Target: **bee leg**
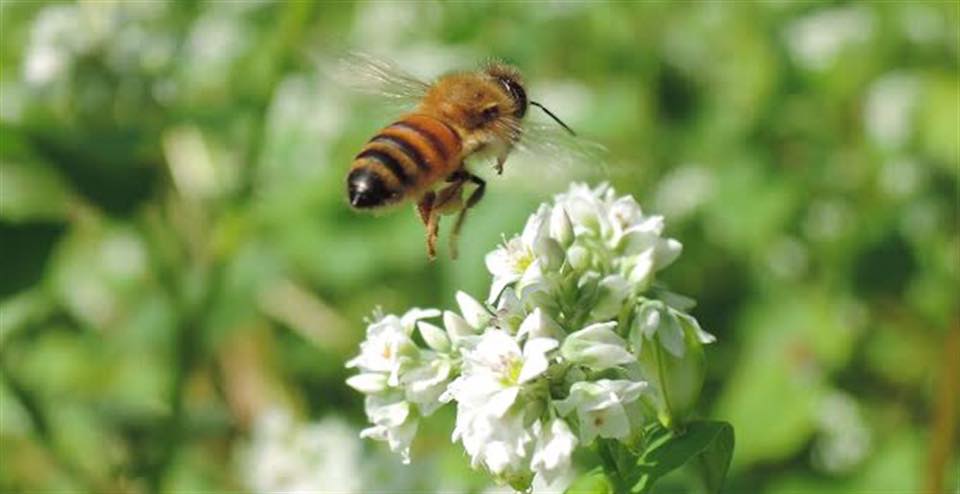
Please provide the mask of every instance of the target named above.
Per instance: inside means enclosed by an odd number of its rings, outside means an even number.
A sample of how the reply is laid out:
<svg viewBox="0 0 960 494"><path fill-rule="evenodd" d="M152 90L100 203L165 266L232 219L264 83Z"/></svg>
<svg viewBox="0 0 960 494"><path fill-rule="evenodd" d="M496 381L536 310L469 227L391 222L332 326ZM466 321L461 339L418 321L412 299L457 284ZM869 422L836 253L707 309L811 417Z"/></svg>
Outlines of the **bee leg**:
<svg viewBox="0 0 960 494"><path fill-rule="evenodd" d="M451 258L456 259L458 255L458 243L459 233L464 221L467 210L475 206L483 197L485 190L486 182L479 177L464 170L462 172L464 181L469 181L473 183L477 186L467 199L465 203L460 210L449 238L449 246L451 254Z"/></svg>
<svg viewBox="0 0 960 494"><path fill-rule="evenodd" d="M433 261L436 257L436 242L438 237L439 217L439 213L435 211L432 211L429 217L426 227L427 232L426 234L428 258Z"/></svg>
<svg viewBox="0 0 960 494"><path fill-rule="evenodd" d="M427 255L430 260L434 260L436 256L436 242L438 237L439 221L441 216L459 207L462 202L462 196L463 180L447 180L454 183L435 192L431 191L426 193L418 203L417 208L420 217L426 228Z"/></svg>
<svg viewBox="0 0 960 494"><path fill-rule="evenodd" d="M432 260L436 258L436 242L438 235L439 215L434 206L436 195L432 190L425 194L417 204L417 211L421 220L426 228L426 238L428 259Z"/></svg>
<svg viewBox="0 0 960 494"><path fill-rule="evenodd" d="M436 195L434 191L427 191L416 205L418 214L423 224L427 225L433 206Z"/></svg>
<svg viewBox="0 0 960 494"><path fill-rule="evenodd" d="M510 148L507 149L497 157L497 162L495 166L495 169L498 175L502 175L503 171L503 167L506 161L510 151Z"/></svg>

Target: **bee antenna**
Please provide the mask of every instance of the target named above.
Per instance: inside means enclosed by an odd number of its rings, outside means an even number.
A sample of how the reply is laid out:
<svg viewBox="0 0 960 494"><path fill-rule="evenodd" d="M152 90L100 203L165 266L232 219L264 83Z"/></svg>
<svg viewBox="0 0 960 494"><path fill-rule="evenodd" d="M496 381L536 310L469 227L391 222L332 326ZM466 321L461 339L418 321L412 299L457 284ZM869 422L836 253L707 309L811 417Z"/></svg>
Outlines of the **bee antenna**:
<svg viewBox="0 0 960 494"><path fill-rule="evenodd" d="M577 135L574 131L559 118L553 113L548 109L538 102L530 100L530 104L537 106L553 119L572 135L576 137Z"/></svg>

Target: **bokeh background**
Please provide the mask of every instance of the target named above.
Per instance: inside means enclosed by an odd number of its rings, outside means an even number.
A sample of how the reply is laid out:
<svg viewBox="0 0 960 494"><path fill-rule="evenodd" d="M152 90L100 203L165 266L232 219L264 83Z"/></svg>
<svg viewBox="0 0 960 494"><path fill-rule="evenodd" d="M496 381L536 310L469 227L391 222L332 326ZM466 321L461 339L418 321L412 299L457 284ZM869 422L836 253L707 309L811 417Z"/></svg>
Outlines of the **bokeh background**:
<svg viewBox="0 0 960 494"><path fill-rule="evenodd" d="M960 19L956 2L585 3L162 1L89 1L66 3L3 0L0 4L0 179L0 491L7 492L411 491L484 492L490 485L450 440L451 409L422 424L410 466L355 434L363 426L362 397L342 384L368 316L376 306L395 313L413 306L453 308L456 289L482 297L489 282L482 257L507 235L518 233L527 215L574 179L612 182L619 192L634 194L646 211L666 214L669 234L686 246L678 262L662 274L671 287L700 301L693 314L719 339L708 351L709 370L700 413L735 424L738 444L726 492L956 492L960 365L958 169L960 162ZM350 212L344 198L344 173L358 146L396 114L378 101L331 83L323 62L353 49L385 57L423 77L473 67L493 55L514 62L527 74L531 94L609 152L595 161L566 166L550 155L512 157L502 178L481 167L490 184L486 198L466 221L459 260L426 261L421 225L408 208L373 217Z"/></svg>

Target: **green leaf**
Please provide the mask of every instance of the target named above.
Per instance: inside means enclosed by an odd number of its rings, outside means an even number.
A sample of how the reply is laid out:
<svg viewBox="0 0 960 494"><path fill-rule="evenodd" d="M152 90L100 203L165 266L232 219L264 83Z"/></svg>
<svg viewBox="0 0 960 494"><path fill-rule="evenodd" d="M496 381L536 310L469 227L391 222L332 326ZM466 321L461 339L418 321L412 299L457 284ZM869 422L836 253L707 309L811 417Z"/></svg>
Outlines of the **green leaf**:
<svg viewBox="0 0 960 494"><path fill-rule="evenodd" d="M602 467L598 467L578 477L565 491L566 494L610 494L615 491L610 481L604 471Z"/></svg>
<svg viewBox="0 0 960 494"><path fill-rule="evenodd" d="M635 470L626 474L632 486L632 492L648 493L658 479L683 466L695 458L708 492L718 493L722 487L732 456L734 445L734 432L730 423L715 421L697 421L688 423L685 431L679 434L658 426L648 436L647 446L638 459Z"/></svg>

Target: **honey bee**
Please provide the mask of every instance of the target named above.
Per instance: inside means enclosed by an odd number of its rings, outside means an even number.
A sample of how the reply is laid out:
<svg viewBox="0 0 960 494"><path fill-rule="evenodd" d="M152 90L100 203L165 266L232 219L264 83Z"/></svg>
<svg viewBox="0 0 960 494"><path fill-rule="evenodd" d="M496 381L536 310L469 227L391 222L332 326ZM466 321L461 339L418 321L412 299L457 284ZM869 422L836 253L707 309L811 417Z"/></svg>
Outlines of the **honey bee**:
<svg viewBox="0 0 960 494"><path fill-rule="evenodd" d="M346 179L347 199L355 210L377 210L409 200L414 201L420 219L425 226L427 256L435 260L440 215L456 214L449 238L449 250L452 259L457 258L457 240L467 212L483 198L487 183L468 169L465 163L469 157L495 157L497 175L501 174L507 158L523 135L523 120L531 105L541 108L571 134L576 135L569 127L538 102L530 100L521 74L517 68L500 62L489 63L480 70L445 74L430 85L404 73L389 63L366 57L358 61L370 80L381 83L381 92L389 96L415 98L418 102L413 109L376 133L355 156ZM472 190L464 195L469 184Z"/></svg>

